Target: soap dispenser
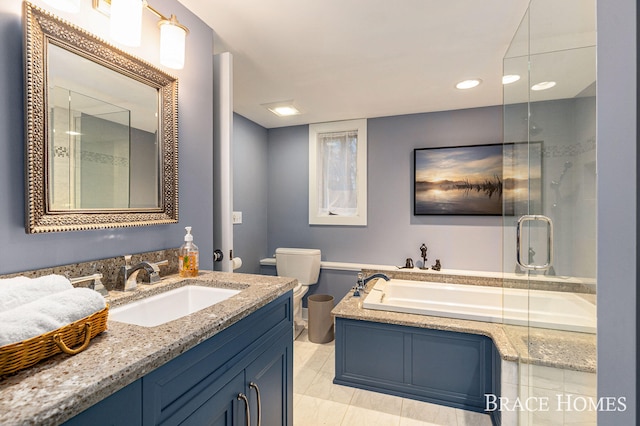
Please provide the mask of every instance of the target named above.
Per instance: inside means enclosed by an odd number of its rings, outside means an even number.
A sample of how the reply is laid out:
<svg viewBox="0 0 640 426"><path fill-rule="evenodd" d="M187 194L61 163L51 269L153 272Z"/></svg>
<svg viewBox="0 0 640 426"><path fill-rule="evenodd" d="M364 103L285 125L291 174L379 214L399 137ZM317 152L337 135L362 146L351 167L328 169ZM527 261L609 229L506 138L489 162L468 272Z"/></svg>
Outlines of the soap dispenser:
<svg viewBox="0 0 640 426"><path fill-rule="evenodd" d="M191 226L184 227L187 232L184 238L184 243L179 250L179 277L197 277L199 269L199 252L197 247L193 242L193 236L191 233Z"/></svg>

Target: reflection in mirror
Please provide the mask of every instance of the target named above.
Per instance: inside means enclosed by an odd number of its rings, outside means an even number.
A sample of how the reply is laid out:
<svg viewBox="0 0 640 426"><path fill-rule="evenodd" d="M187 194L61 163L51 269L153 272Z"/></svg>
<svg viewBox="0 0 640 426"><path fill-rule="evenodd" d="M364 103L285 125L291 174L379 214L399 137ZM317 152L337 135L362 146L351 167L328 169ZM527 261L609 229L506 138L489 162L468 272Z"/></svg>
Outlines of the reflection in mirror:
<svg viewBox="0 0 640 426"><path fill-rule="evenodd" d="M125 227L174 223L178 221L177 81L174 77L29 3L24 2L26 121L26 231L30 233Z"/></svg>
<svg viewBox="0 0 640 426"><path fill-rule="evenodd" d="M53 153L49 161L49 210L153 208L159 208L158 179L158 146L157 142L158 126L158 90L139 82L54 45L50 45L48 49L49 133L49 152Z"/></svg>

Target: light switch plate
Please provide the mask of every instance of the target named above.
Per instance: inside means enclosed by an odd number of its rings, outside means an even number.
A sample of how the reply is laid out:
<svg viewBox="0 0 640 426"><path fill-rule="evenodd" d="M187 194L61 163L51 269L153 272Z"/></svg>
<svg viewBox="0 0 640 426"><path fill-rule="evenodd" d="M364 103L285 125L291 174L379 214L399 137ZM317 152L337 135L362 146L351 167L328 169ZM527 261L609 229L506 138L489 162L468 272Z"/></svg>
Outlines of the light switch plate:
<svg viewBox="0 0 640 426"><path fill-rule="evenodd" d="M232 223L235 224L241 224L242 222L242 212L240 211L233 211L232 214Z"/></svg>

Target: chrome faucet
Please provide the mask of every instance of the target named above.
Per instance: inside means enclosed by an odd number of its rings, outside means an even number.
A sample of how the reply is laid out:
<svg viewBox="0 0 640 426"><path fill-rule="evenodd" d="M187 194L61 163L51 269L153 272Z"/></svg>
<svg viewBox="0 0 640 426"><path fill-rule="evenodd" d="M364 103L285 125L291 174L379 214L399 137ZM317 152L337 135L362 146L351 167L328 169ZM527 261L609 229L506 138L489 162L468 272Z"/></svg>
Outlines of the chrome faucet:
<svg viewBox="0 0 640 426"><path fill-rule="evenodd" d="M164 260L159 262L155 262L143 261L133 266L130 265L131 255L125 255L125 265L121 267L120 272L124 286L124 291L131 291L136 289L137 283L136 279L139 271L143 269L147 271L149 276L149 283L151 284L160 281L159 266L168 264L168 260Z"/></svg>
<svg viewBox="0 0 640 426"><path fill-rule="evenodd" d="M357 283L355 287L353 297L361 297L360 291L364 292L365 287L367 283L373 279L380 278L385 279L383 280L389 281L390 279L388 276L382 273L375 273L365 278L363 273L358 273L357 278Z"/></svg>

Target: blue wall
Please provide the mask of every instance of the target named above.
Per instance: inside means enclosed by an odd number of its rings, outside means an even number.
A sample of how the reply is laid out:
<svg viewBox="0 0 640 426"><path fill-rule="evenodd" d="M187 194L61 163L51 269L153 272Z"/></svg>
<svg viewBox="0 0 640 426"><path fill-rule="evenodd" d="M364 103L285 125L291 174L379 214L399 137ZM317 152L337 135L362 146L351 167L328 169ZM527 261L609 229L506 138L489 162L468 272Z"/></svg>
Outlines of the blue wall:
<svg viewBox="0 0 640 426"><path fill-rule="evenodd" d="M175 0L156 0L154 7L177 14L191 32L187 38L186 67L180 71L166 70L179 78L179 134L180 224L172 225L119 229L26 235L24 228L24 116L23 111L22 0L3 0L0 4L0 137L0 232L2 251L0 258L0 273L9 273L133 253L177 247L182 244L185 225L193 226L195 241L201 251L201 267L212 269L212 133L212 94L212 85L213 31ZM107 26L107 18L91 9L91 2L86 1L80 15L54 13L92 32L99 33ZM154 36L144 37L143 46L131 52L159 66L157 58L157 29L153 15L147 14L145 24Z"/></svg>
<svg viewBox="0 0 640 426"><path fill-rule="evenodd" d="M268 136L268 252L270 257L277 247L295 247L318 248L322 250L322 259L330 261L403 265L406 258L419 259L421 243L428 245L428 265L434 264L437 257L445 268L500 271L502 266L502 218L494 216L414 216L412 187L413 175L413 150L417 148L497 143L502 142L502 106L368 119L368 225L364 227L342 226L313 226L308 224L308 126L269 129ZM356 273L322 270L318 285L312 287L308 294L325 293L333 295L337 303L355 282ZM273 273L272 268L264 267L262 273Z"/></svg>
<svg viewBox="0 0 640 426"><path fill-rule="evenodd" d="M267 160L267 130L238 114L234 114L233 137L233 210L243 212L243 223L234 225L234 256L242 257L243 265L237 272L254 273L260 273L259 260L269 256L267 252L267 193L268 187Z"/></svg>
<svg viewBox="0 0 640 426"><path fill-rule="evenodd" d="M638 6L636 0L597 1L597 68L598 82L597 86L598 194L598 263L598 368L598 396L618 396L627 398L628 410L621 412L599 412L598 426L637 425L638 325L637 321L638 293L638 232L637 228L638 212L638 87Z"/></svg>
<svg viewBox="0 0 640 426"><path fill-rule="evenodd" d="M322 249L324 260L350 262L393 264L402 265L407 257L418 258L420 253L419 247L424 242L429 247L428 256L430 263L440 258L445 268L501 271L501 217L488 217L414 216L412 187L413 173L413 150L417 148L497 143L502 142L502 107L489 107L473 109L368 119L368 225L363 227L347 226L313 226L308 224L308 126L300 126L269 130L268 250L272 254L277 247L306 247Z"/></svg>

